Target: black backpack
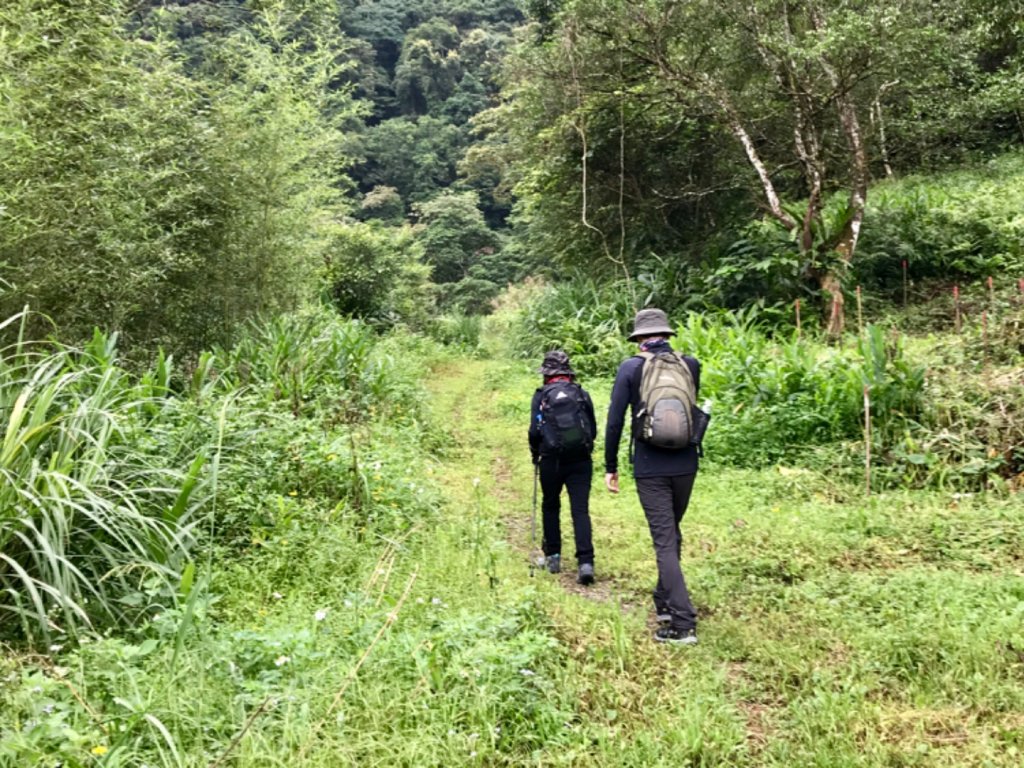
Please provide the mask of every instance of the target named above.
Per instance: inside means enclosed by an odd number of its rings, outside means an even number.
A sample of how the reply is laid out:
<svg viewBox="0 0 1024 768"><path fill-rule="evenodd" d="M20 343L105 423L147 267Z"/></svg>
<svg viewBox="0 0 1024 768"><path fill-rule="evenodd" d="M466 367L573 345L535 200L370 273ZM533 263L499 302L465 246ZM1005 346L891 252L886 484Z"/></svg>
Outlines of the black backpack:
<svg viewBox="0 0 1024 768"><path fill-rule="evenodd" d="M589 452L592 447L592 428L586 411L584 395L580 386L570 382L557 382L543 386L538 416L541 436L541 454L548 455Z"/></svg>

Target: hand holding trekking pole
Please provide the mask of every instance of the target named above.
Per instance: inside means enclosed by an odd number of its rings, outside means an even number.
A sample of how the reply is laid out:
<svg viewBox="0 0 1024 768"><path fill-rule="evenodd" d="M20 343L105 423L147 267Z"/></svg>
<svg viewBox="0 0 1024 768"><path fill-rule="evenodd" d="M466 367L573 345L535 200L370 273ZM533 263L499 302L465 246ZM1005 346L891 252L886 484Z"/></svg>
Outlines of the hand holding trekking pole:
<svg viewBox="0 0 1024 768"><path fill-rule="evenodd" d="M619 492L619 479L617 471L616 473L606 473L605 478L605 483L606 487L611 493L616 494Z"/></svg>

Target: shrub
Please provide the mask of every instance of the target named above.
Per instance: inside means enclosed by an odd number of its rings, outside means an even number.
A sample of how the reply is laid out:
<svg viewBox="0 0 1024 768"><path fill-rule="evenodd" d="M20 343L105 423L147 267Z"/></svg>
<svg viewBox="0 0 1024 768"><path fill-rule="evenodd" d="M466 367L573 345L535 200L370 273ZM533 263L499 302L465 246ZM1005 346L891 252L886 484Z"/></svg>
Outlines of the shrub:
<svg viewBox="0 0 1024 768"><path fill-rule="evenodd" d="M483 319L481 315L451 314L444 314L434 318L428 327L428 332L432 338L443 344L474 354L480 349L480 342Z"/></svg>
<svg viewBox="0 0 1024 768"><path fill-rule="evenodd" d="M910 278L920 281L927 278L958 279L982 278L1007 272L1013 274L1024 270L1024 220L1018 202L1024 192L1024 155L1013 153L992 160L984 167L924 178L917 177L876 185L869 196L863 234L854 263L855 279L873 290L884 291L895 297L902 286L902 261L906 259Z"/></svg>
<svg viewBox="0 0 1024 768"><path fill-rule="evenodd" d="M380 473L380 467L413 467L425 441L433 440L419 383L423 374L421 360L427 352L410 335L382 336L360 321L339 319L328 311L316 310L255 324L233 349L217 351L214 358L222 361L215 388L232 399L226 414L225 447L228 458L221 470L221 494L214 525L215 540L237 546L247 546L253 533L293 514L295 503L315 503L349 517L359 529L381 532L405 526L408 514L422 517L434 507L434 499L401 484L402 478ZM395 444L392 449L375 436L386 431Z"/></svg>
<svg viewBox="0 0 1024 768"><path fill-rule="evenodd" d="M379 323L403 321L418 327L424 322L429 308L429 267L422 262L422 250L408 228L382 226L376 223L358 223L335 227L327 250L321 280L328 300L340 313Z"/></svg>

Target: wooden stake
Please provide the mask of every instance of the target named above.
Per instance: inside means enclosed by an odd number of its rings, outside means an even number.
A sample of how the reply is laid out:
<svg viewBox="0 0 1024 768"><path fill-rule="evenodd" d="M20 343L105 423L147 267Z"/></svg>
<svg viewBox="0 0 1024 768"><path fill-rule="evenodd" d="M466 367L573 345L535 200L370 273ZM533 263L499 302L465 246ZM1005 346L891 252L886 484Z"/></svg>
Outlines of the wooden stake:
<svg viewBox="0 0 1024 768"><path fill-rule="evenodd" d="M955 331L960 334L961 328L961 317L959 293L959 289L958 285L954 285L953 290Z"/></svg>
<svg viewBox="0 0 1024 768"><path fill-rule="evenodd" d="M798 297L794 302L795 309L795 313L797 336L799 339L801 336L801 301Z"/></svg>
<svg viewBox="0 0 1024 768"><path fill-rule="evenodd" d="M864 386L863 390L864 404L865 453L865 488L867 496L871 496L871 424L869 386Z"/></svg>
<svg viewBox="0 0 1024 768"><path fill-rule="evenodd" d="M994 310L995 306L995 298L993 277L989 276L987 279L988 291L989 289L990 309Z"/></svg>
<svg viewBox="0 0 1024 768"><path fill-rule="evenodd" d="M905 309L908 302L908 263L906 259L902 259L902 266L903 290L903 305Z"/></svg>
<svg viewBox="0 0 1024 768"><path fill-rule="evenodd" d="M858 323L858 334L863 336L862 297L861 287L859 284L856 288L857 311Z"/></svg>
<svg viewBox="0 0 1024 768"><path fill-rule="evenodd" d="M981 318L982 324L983 356L984 364L987 368L989 355L988 334L988 325L987 310L983 310Z"/></svg>

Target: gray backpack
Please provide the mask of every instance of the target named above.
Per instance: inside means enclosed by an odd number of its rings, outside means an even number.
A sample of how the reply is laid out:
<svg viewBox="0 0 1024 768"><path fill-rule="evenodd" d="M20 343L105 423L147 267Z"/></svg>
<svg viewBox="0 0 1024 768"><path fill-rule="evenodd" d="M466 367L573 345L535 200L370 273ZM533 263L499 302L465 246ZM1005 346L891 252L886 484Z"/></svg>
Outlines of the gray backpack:
<svg viewBox="0 0 1024 768"><path fill-rule="evenodd" d="M670 449L681 449L690 445L694 434L693 418L696 393L695 383L689 367L680 354L673 352L642 352L638 355L644 359L641 376L638 410L635 417L633 433L636 439L656 447Z"/></svg>

